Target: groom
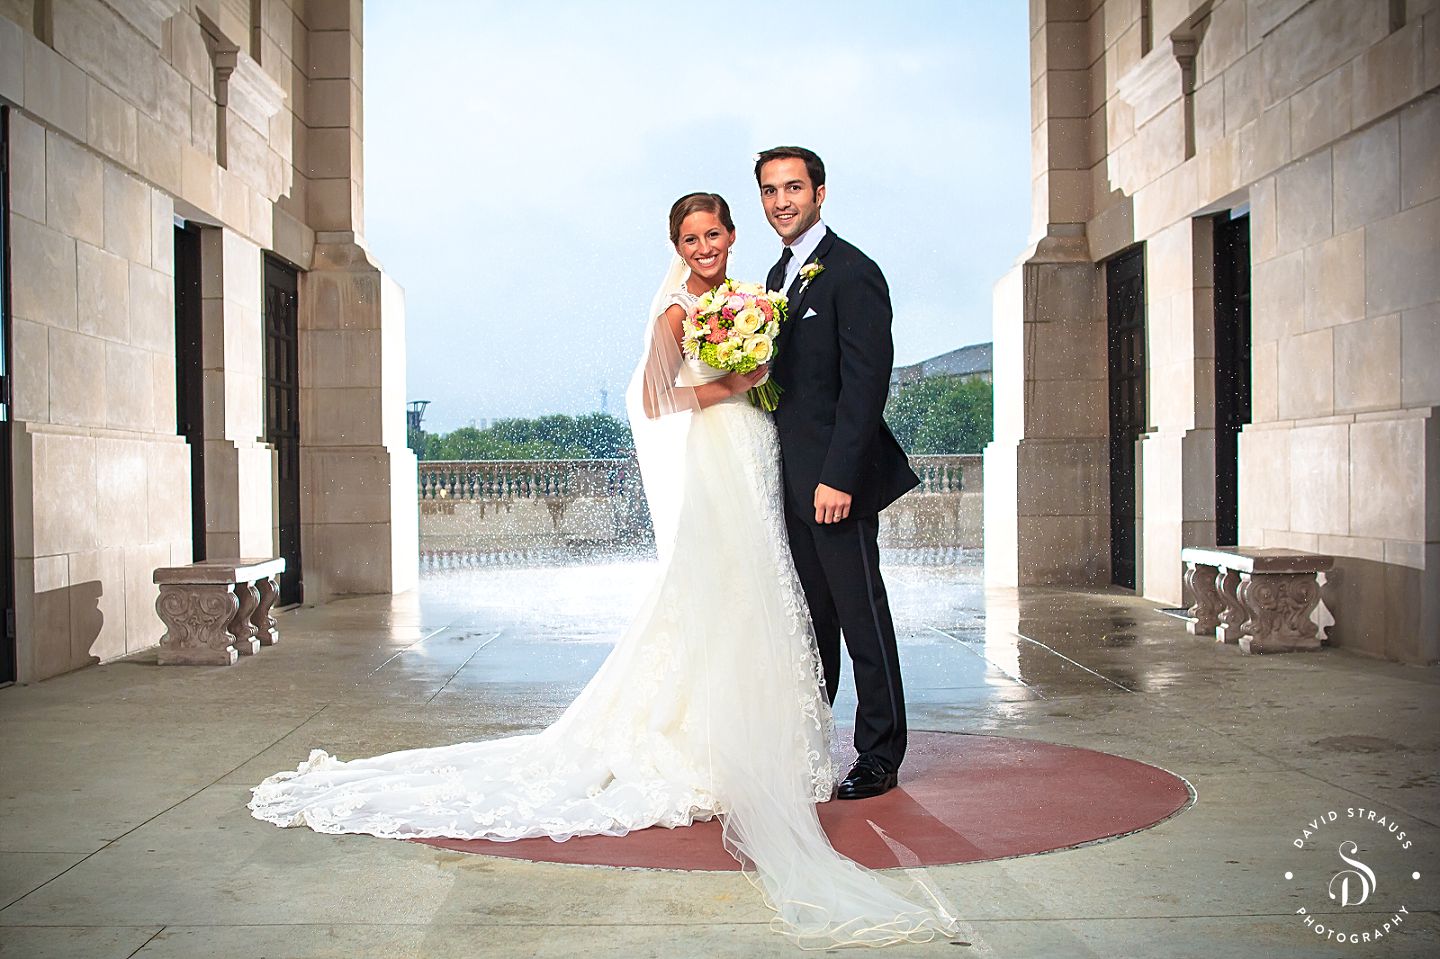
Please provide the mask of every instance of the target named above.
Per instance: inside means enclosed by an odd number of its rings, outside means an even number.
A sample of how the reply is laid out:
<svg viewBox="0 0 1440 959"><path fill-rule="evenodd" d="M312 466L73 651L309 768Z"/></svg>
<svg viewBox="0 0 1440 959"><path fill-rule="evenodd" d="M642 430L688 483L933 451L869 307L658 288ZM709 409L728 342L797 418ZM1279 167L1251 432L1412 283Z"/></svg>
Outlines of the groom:
<svg viewBox="0 0 1440 959"><path fill-rule="evenodd" d="M852 661L858 701L855 728L856 763L836 792L840 800L879 796L895 786L906 745L905 707L893 624L878 562L878 512L920 482L882 418L893 360L892 313L887 284L878 266L859 250L830 231L819 217L826 193L824 164L812 150L784 145L758 154L755 170L765 215L785 246L767 279L767 289L787 292L790 317L781 329L771 376L784 392L775 415L784 474L786 519L792 555L813 619L828 697L833 704L839 686L841 633Z"/></svg>

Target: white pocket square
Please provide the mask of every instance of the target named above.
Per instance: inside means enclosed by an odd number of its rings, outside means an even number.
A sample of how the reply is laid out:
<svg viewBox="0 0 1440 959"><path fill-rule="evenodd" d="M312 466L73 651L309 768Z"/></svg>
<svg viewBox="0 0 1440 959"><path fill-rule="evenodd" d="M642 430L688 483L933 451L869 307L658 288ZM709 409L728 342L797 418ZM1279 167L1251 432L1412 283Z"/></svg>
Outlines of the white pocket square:
<svg viewBox="0 0 1440 959"><path fill-rule="evenodd" d="M802 319L817 315L815 308L810 308L803 314Z"/></svg>

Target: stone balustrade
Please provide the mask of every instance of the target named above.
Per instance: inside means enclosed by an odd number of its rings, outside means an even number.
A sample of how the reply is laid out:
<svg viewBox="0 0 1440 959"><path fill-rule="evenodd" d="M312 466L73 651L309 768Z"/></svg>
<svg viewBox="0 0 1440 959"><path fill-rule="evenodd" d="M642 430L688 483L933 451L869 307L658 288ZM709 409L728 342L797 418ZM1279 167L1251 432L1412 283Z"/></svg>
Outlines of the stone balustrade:
<svg viewBox="0 0 1440 959"><path fill-rule="evenodd" d="M609 459L458 461L426 461L418 464L420 502L442 500L467 501L518 499L576 496L632 496L640 493L638 465L634 459Z"/></svg>
<svg viewBox="0 0 1440 959"><path fill-rule="evenodd" d="M983 545L983 488L981 455L917 455L910 458L911 467L920 479L920 485L883 511L880 518L879 544L886 549L939 548L976 549Z"/></svg>
<svg viewBox="0 0 1440 959"><path fill-rule="evenodd" d="M928 493L981 492L983 487L982 474L982 456L977 454L947 454L943 455L915 455L910 457L910 465L922 482L915 492Z"/></svg>
<svg viewBox="0 0 1440 959"><path fill-rule="evenodd" d="M645 543L650 533L639 469L635 459L614 459L471 461L430 461L419 463L418 491L422 553L507 552L603 545L625 546ZM929 455L910 458L921 484L882 514L881 543L885 547L978 548L982 541L982 483L980 455Z"/></svg>
<svg viewBox="0 0 1440 959"><path fill-rule="evenodd" d="M419 499L421 552L468 551L489 552L644 542L648 535L648 520L638 464L633 458L597 459L564 460L430 461L419 463Z"/></svg>

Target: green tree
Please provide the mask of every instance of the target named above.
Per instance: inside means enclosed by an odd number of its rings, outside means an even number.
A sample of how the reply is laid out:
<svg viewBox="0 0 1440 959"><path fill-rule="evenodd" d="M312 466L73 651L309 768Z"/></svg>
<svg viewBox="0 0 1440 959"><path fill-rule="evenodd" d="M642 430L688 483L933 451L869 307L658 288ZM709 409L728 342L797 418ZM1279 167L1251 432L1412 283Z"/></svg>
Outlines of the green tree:
<svg viewBox="0 0 1440 959"><path fill-rule="evenodd" d="M916 381L895 391L887 402L885 418L901 444L911 455L980 453L993 436L993 390L991 384L977 378L966 379L955 376L937 376Z"/></svg>
<svg viewBox="0 0 1440 959"><path fill-rule="evenodd" d="M516 418L499 420L487 428L464 427L444 434L425 434L423 447L418 454L422 460L575 459L594 458L618 458L628 456L634 445L628 424L607 414L593 413L576 417L560 414L553 414L531 419Z"/></svg>

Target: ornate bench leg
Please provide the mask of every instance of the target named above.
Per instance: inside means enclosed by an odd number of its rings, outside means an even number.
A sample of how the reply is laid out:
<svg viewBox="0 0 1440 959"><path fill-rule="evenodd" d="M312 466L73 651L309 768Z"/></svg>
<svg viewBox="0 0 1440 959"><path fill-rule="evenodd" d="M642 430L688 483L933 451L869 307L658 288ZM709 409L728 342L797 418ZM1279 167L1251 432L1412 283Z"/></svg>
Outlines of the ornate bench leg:
<svg viewBox="0 0 1440 959"><path fill-rule="evenodd" d="M260 601L258 592L253 584L247 583L239 583L234 587L238 600L238 609L231 621L229 629L235 639L234 646L240 655L251 655L258 651L260 644L256 637L258 630L252 622L252 617Z"/></svg>
<svg viewBox="0 0 1440 959"><path fill-rule="evenodd" d="M1237 643L1245 633L1246 611L1238 596L1238 590L1240 583L1240 575L1233 571L1222 568L1217 571L1215 587L1223 608L1219 615L1219 625L1215 634L1218 641L1225 643Z"/></svg>
<svg viewBox="0 0 1440 959"><path fill-rule="evenodd" d="M1185 583L1190 587L1195 598L1195 603L1187 610L1190 618L1187 626L1188 632L1193 635L1212 635L1219 624L1219 617L1222 607L1216 587L1217 567L1202 564L1186 563Z"/></svg>
<svg viewBox="0 0 1440 959"><path fill-rule="evenodd" d="M1318 572L1316 576L1317 586L1320 593L1320 597L1310 615L1311 621L1315 623L1317 630L1316 637L1323 645L1328 639L1328 629L1335 625L1336 621L1323 599L1324 590L1328 580L1326 572Z"/></svg>
<svg viewBox="0 0 1440 959"><path fill-rule="evenodd" d="M250 619L257 631L258 642L262 646L271 646L276 644L280 637L276 620L270 614L278 598L278 585L274 577L267 577L257 581L259 602Z"/></svg>
<svg viewBox="0 0 1440 959"><path fill-rule="evenodd" d="M167 628L160 645L158 660L160 664L231 665L239 656L233 646L234 638L227 628L239 606L239 600L228 585L161 584L156 609Z"/></svg>
<svg viewBox="0 0 1440 959"><path fill-rule="evenodd" d="M1242 650L1248 653L1308 651L1320 648L1317 625L1309 618L1319 599L1319 590L1314 573L1299 574L1242 574L1239 596L1249 615L1246 625L1247 635L1239 640Z"/></svg>

